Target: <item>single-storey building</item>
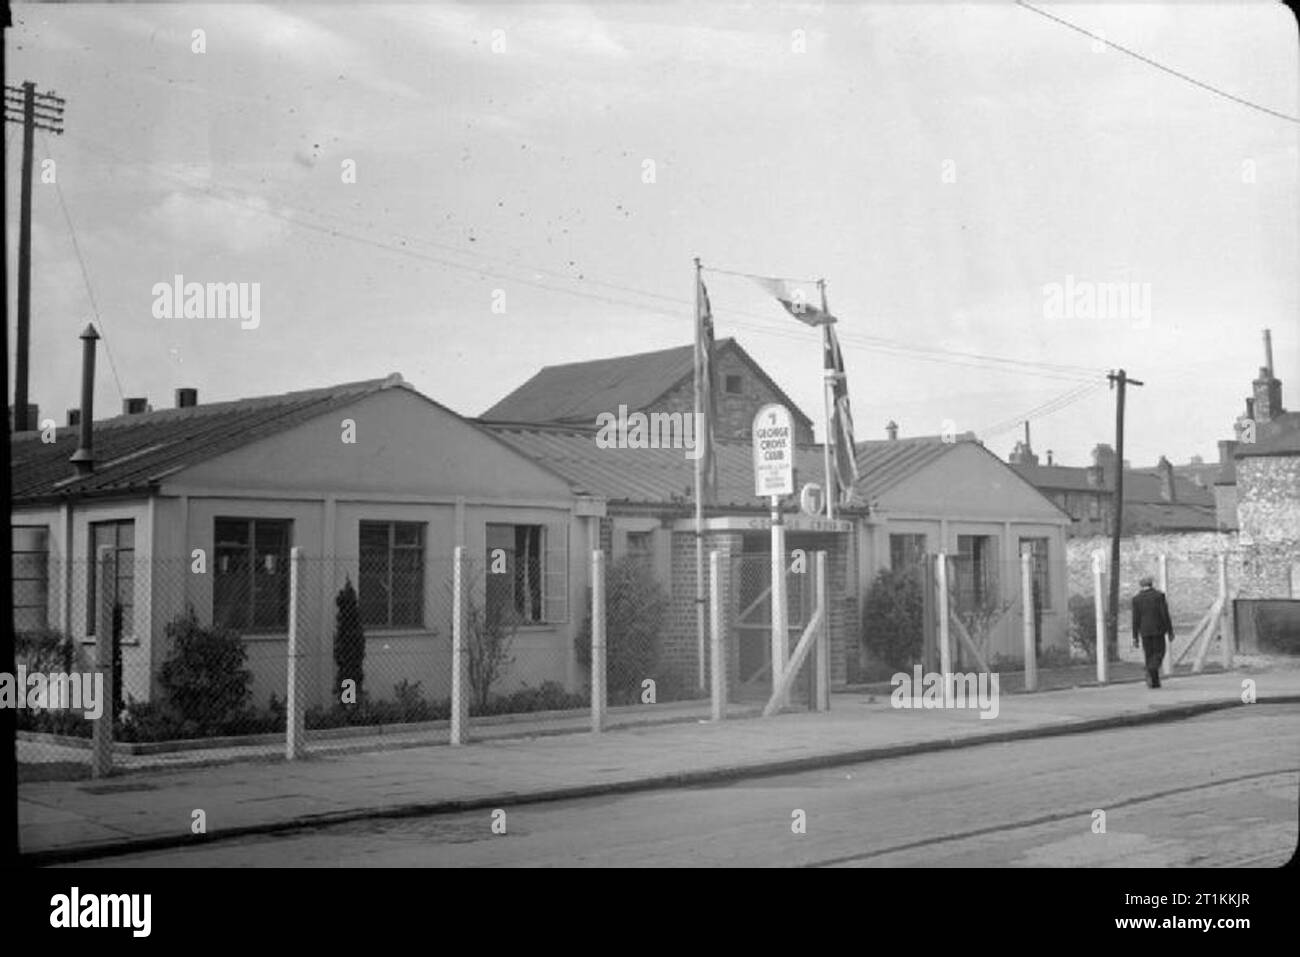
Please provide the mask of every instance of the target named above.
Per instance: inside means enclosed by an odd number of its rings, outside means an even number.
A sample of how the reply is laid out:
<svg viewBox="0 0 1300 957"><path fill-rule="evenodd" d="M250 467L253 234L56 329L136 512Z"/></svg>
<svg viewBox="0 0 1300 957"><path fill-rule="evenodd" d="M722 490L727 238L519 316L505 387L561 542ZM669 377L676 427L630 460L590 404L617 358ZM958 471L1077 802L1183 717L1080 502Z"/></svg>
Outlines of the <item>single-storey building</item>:
<svg viewBox="0 0 1300 957"><path fill-rule="evenodd" d="M399 682L420 682L419 694L432 700L448 697L450 682L450 583L453 548L462 544L473 561L481 601L483 566L490 554L507 556L507 572L495 585L523 619L499 692L554 679L575 690L585 682L572 650L587 586L587 557L602 502L575 491L567 480L393 376L279 395L200 405L194 390L178 390L178 407L93 422L93 470L77 470L69 460L79 445L77 428L12 436L12 473L16 627L52 627L92 645L96 639L97 577L89 572L98 549L107 545L117 558L112 597L123 606L124 689L139 701L157 693L157 676L169 650L165 627L190 607L202 623L227 623L243 635L253 676L254 705L265 706L272 693L284 698L288 613L288 561L291 547L303 549L300 630L309 706L329 703L336 693L332 646L338 593L348 579L356 586L366 639L365 688L374 698L390 698Z"/></svg>

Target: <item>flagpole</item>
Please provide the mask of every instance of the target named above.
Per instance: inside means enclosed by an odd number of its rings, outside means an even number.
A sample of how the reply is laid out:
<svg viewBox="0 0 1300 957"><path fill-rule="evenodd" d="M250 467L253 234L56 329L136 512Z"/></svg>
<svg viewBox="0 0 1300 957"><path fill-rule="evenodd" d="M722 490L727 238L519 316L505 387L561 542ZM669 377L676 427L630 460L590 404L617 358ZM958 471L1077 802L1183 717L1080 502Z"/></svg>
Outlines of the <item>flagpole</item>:
<svg viewBox="0 0 1300 957"><path fill-rule="evenodd" d="M703 506L702 501L704 454L697 454L694 463L696 585L697 665L698 688L705 689L705 592L703 550ZM701 261L697 256L694 260L695 268L695 347L696 353L694 362L695 420L697 432L706 431L700 429L704 409L700 378L701 354L705 345L702 341L701 316ZM700 443L705 436L696 434L696 453L702 453Z"/></svg>
<svg viewBox="0 0 1300 957"><path fill-rule="evenodd" d="M833 370L829 364L830 357L829 320L830 316L827 304L824 279L819 279L817 284L820 292L822 312L828 321L823 326L823 381L825 428L824 455L824 466L826 489L826 514L828 519L834 519L835 483L831 463L831 445L834 440L832 421L832 392Z"/></svg>

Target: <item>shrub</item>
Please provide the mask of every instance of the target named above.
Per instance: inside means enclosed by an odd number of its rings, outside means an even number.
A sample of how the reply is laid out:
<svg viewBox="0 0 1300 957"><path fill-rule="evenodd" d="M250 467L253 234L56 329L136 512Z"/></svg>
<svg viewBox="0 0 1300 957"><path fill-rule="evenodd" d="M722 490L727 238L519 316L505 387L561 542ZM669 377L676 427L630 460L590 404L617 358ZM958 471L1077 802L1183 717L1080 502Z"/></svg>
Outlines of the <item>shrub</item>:
<svg viewBox="0 0 1300 957"><path fill-rule="evenodd" d="M183 737L225 734L240 724L251 696L252 673L245 667L247 652L239 633L225 626L200 626L192 607L165 626L172 650L160 670L159 683L164 695L163 710L172 712L169 716Z"/></svg>
<svg viewBox="0 0 1300 957"><path fill-rule="evenodd" d="M336 666L336 694L343 688L343 682L350 679L355 682L357 703L363 702L365 638L360 616L358 598L349 576L336 598L336 622L333 653Z"/></svg>
<svg viewBox="0 0 1300 957"><path fill-rule="evenodd" d="M637 700L642 680L656 677L660 635L669 610L669 598L647 564L635 557L626 557L608 566L606 573L606 661L608 701L613 704L628 703ZM576 640L575 653L582 667L591 668L591 620L589 611Z"/></svg>
<svg viewBox="0 0 1300 957"><path fill-rule="evenodd" d="M908 669L921 658L923 647L923 599L920 573L917 567L884 569L874 579L867 592L862 627L862 643L874 657L895 671Z"/></svg>
<svg viewBox="0 0 1300 957"><path fill-rule="evenodd" d="M471 713L477 715L507 714L542 711L580 709L589 705L588 697L582 694L567 692L560 683L546 680L539 688L525 687L507 695L495 696L483 706L472 709Z"/></svg>
<svg viewBox="0 0 1300 957"><path fill-rule="evenodd" d="M1073 594L1069 598L1068 608L1069 614L1069 638L1071 646L1086 656L1087 660L1096 661L1096 626L1094 600L1092 596Z"/></svg>
<svg viewBox="0 0 1300 957"><path fill-rule="evenodd" d="M90 662L79 641L55 629L28 630L15 633L15 652L16 664L25 665L29 673L41 672L45 673L56 672L68 673L89 670Z"/></svg>

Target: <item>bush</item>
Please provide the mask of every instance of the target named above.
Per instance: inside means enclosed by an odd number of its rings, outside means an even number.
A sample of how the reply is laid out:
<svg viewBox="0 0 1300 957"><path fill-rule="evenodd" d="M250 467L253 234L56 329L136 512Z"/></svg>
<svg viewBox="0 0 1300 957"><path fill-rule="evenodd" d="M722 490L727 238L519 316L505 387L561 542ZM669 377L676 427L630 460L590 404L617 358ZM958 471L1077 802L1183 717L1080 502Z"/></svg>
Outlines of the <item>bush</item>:
<svg viewBox="0 0 1300 957"><path fill-rule="evenodd" d="M920 569L916 567L882 570L871 583L866 598L862 628L862 643L876 659L894 671L906 671L922 658L923 646L923 600Z"/></svg>
<svg viewBox="0 0 1300 957"><path fill-rule="evenodd" d="M561 684L553 681L545 681L539 688L525 687L507 695L494 696L485 706L472 708L471 713L475 715L490 715L559 710L570 710L584 708L589 705L589 699L583 694L567 692Z"/></svg>
<svg viewBox="0 0 1300 957"><path fill-rule="evenodd" d="M171 653L160 669L159 683L164 695L162 707L183 738L231 733L243 723L251 694L252 673L245 667L247 652L239 632L224 626L200 626L192 607L166 626L166 635L171 645Z"/></svg>
<svg viewBox="0 0 1300 957"><path fill-rule="evenodd" d="M356 699L358 703L363 701L365 638L361 622L357 594L349 578L336 596L336 622L333 651L336 668L336 694L342 690L344 681L349 679L355 682Z"/></svg>
<svg viewBox="0 0 1300 957"><path fill-rule="evenodd" d="M1090 661L1096 661L1096 625L1094 601L1093 596L1073 594L1069 598L1068 610L1069 614L1069 639L1072 647L1084 655Z"/></svg>
<svg viewBox="0 0 1300 957"><path fill-rule="evenodd" d="M647 678L656 678L660 635L669 610L669 598L645 562L629 556L610 565L606 572L606 661L608 701L612 704L630 703L638 699L641 682ZM589 670L591 665L591 619L589 611L576 640L575 651L579 663Z"/></svg>
<svg viewBox="0 0 1300 957"><path fill-rule="evenodd" d="M89 670L89 660L79 641L55 629L28 630L15 633L15 652L16 664L25 666L29 673L41 672L46 673L54 672L69 673Z"/></svg>

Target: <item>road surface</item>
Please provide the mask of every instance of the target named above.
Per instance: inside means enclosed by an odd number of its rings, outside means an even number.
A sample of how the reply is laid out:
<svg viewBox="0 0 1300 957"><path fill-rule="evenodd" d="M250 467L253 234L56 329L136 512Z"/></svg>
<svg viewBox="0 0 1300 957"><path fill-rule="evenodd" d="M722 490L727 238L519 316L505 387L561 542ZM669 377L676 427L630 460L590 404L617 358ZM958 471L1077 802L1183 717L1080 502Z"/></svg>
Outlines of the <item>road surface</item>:
<svg viewBox="0 0 1300 957"><path fill-rule="evenodd" d="M494 833L492 810L413 818L373 820L83 862L75 866L253 867L482 866L1031 866L1276 866L1290 858L1296 846L1300 776L1300 707L1257 705L1151 726L1000 744L705 786L503 807L505 834ZM794 833L800 811L806 823L805 833Z"/></svg>

